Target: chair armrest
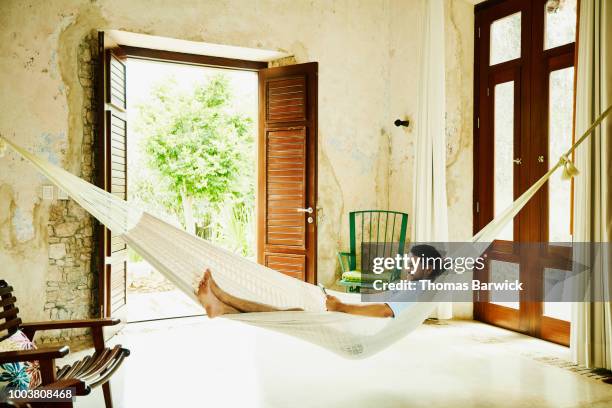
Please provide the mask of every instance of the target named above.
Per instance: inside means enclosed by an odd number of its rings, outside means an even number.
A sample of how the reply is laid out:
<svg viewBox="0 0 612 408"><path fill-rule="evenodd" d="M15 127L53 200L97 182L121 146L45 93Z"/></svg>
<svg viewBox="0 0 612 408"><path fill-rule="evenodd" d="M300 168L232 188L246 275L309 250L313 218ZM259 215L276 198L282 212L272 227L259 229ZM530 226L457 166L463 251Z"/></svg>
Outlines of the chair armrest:
<svg viewBox="0 0 612 408"><path fill-rule="evenodd" d="M120 319L108 318L99 318L97 319L67 320L63 320L40 322L21 323L20 328L27 337L31 340L33 340L35 333L38 331L73 328L90 328L95 331L97 329L102 331L102 327L115 325L120 323Z"/></svg>
<svg viewBox="0 0 612 408"><path fill-rule="evenodd" d="M36 332L40 330L70 329L75 329L85 327L92 328L96 327L113 326L122 322L120 319L106 318L108 319L94 319L72 320L51 320L47 322L41 322L21 323L20 328L26 333L32 333L32 335Z"/></svg>
<svg viewBox="0 0 612 408"><path fill-rule="evenodd" d="M342 273L346 272L350 269L349 264L351 258L354 255L349 252L337 252L337 256L342 270ZM345 268L345 264L346 262L346 266Z"/></svg>
<svg viewBox="0 0 612 408"><path fill-rule="evenodd" d="M18 362L37 360L47 360L64 357L69 353L69 346L56 346L54 347L41 348L32 350L22 350L16 351L0 352L0 364Z"/></svg>
<svg viewBox="0 0 612 408"><path fill-rule="evenodd" d="M108 318L101 318L97 319L69 320L63 320L40 322L21 323L20 328L26 331L52 330L56 329L79 328L90 328L97 327L112 326L120 323L120 319Z"/></svg>

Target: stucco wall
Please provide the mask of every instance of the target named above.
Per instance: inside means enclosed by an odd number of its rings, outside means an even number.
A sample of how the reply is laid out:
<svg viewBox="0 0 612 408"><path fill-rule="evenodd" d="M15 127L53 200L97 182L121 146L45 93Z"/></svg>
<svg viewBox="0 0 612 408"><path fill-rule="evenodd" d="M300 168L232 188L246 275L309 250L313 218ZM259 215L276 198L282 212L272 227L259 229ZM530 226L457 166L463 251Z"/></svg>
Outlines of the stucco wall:
<svg viewBox="0 0 612 408"><path fill-rule="evenodd" d="M424 0L375 0L215 1L184 0L178 8L176 2L156 0L59 0L41 1L7 0L0 2L0 72L5 79L0 96L0 132L81 176L88 177L91 156L87 107L91 91L81 69L89 57L83 48L97 29L113 29L206 42L280 50L294 54L296 62L319 61L319 280L327 285L335 281L336 251L348 243L347 211L363 208L388 208L410 212L411 196L413 131L393 127L392 120L402 116L413 117L416 112L420 21ZM53 210L63 203L42 200L40 189L44 179L25 163L11 155L0 161L0 275L15 285L25 319L51 318L48 283L58 277L50 262L50 244L55 233L48 228L54 221ZM449 220L452 239L461 240L471 236L471 150L473 6L464 0L448 0L446 4L447 111ZM80 307L71 317L87 314L95 291L95 282L83 281L83 289L90 295L73 300ZM87 220L68 238L82 239L88 228ZM58 279L77 283L78 272L71 269Z"/></svg>

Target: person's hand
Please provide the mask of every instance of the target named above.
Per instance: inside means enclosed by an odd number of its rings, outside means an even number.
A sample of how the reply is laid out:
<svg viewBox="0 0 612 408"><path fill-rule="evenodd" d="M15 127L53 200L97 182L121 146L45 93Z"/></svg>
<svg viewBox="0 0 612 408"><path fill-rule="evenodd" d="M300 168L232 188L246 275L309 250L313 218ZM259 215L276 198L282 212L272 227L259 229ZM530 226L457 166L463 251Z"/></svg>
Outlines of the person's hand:
<svg viewBox="0 0 612 408"><path fill-rule="evenodd" d="M326 295L326 309L329 311L340 311L341 305L342 307L342 302L336 297L331 295Z"/></svg>

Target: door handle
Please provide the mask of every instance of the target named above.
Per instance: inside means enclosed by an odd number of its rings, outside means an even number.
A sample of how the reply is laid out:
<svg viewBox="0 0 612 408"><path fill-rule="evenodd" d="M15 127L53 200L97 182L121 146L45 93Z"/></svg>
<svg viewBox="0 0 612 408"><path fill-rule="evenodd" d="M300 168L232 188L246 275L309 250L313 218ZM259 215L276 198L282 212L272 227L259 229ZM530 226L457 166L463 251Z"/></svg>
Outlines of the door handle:
<svg viewBox="0 0 612 408"><path fill-rule="evenodd" d="M538 156L538 161L539 163L543 163L544 161L544 157L545 156L542 155Z"/></svg>
<svg viewBox="0 0 612 408"><path fill-rule="evenodd" d="M522 163L522 159L521 158L517 158L513 160L514 163L518 165L520 165Z"/></svg>
<svg viewBox="0 0 612 408"><path fill-rule="evenodd" d="M311 214L314 212L313 208L311 207L307 207L309 208L297 208L297 211L300 212Z"/></svg>

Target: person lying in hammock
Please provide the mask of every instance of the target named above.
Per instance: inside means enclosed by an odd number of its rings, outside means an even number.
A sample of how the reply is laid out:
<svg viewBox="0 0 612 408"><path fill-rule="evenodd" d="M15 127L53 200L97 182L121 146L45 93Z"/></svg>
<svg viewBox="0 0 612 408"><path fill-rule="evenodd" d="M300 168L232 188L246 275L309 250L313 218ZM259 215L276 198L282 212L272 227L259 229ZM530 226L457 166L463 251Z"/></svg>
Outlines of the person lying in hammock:
<svg viewBox="0 0 612 408"><path fill-rule="evenodd" d="M229 314L258 312L303 311L299 308L287 309L280 309L272 306L238 298L224 291L217 285L212 276L211 272L207 268L196 292L198 299L206 311L208 318L214 318L222 315ZM363 303L343 303L336 296L326 295L326 310L364 316L386 318L398 316L400 312L409 306L411 302ZM442 258L440 254L434 247L427 245L416 245L411 250L412 255L436 260ZM434 280L444 271L436 269L419 267L414 273L405 278L415 280L429 279Z"/></svg>

